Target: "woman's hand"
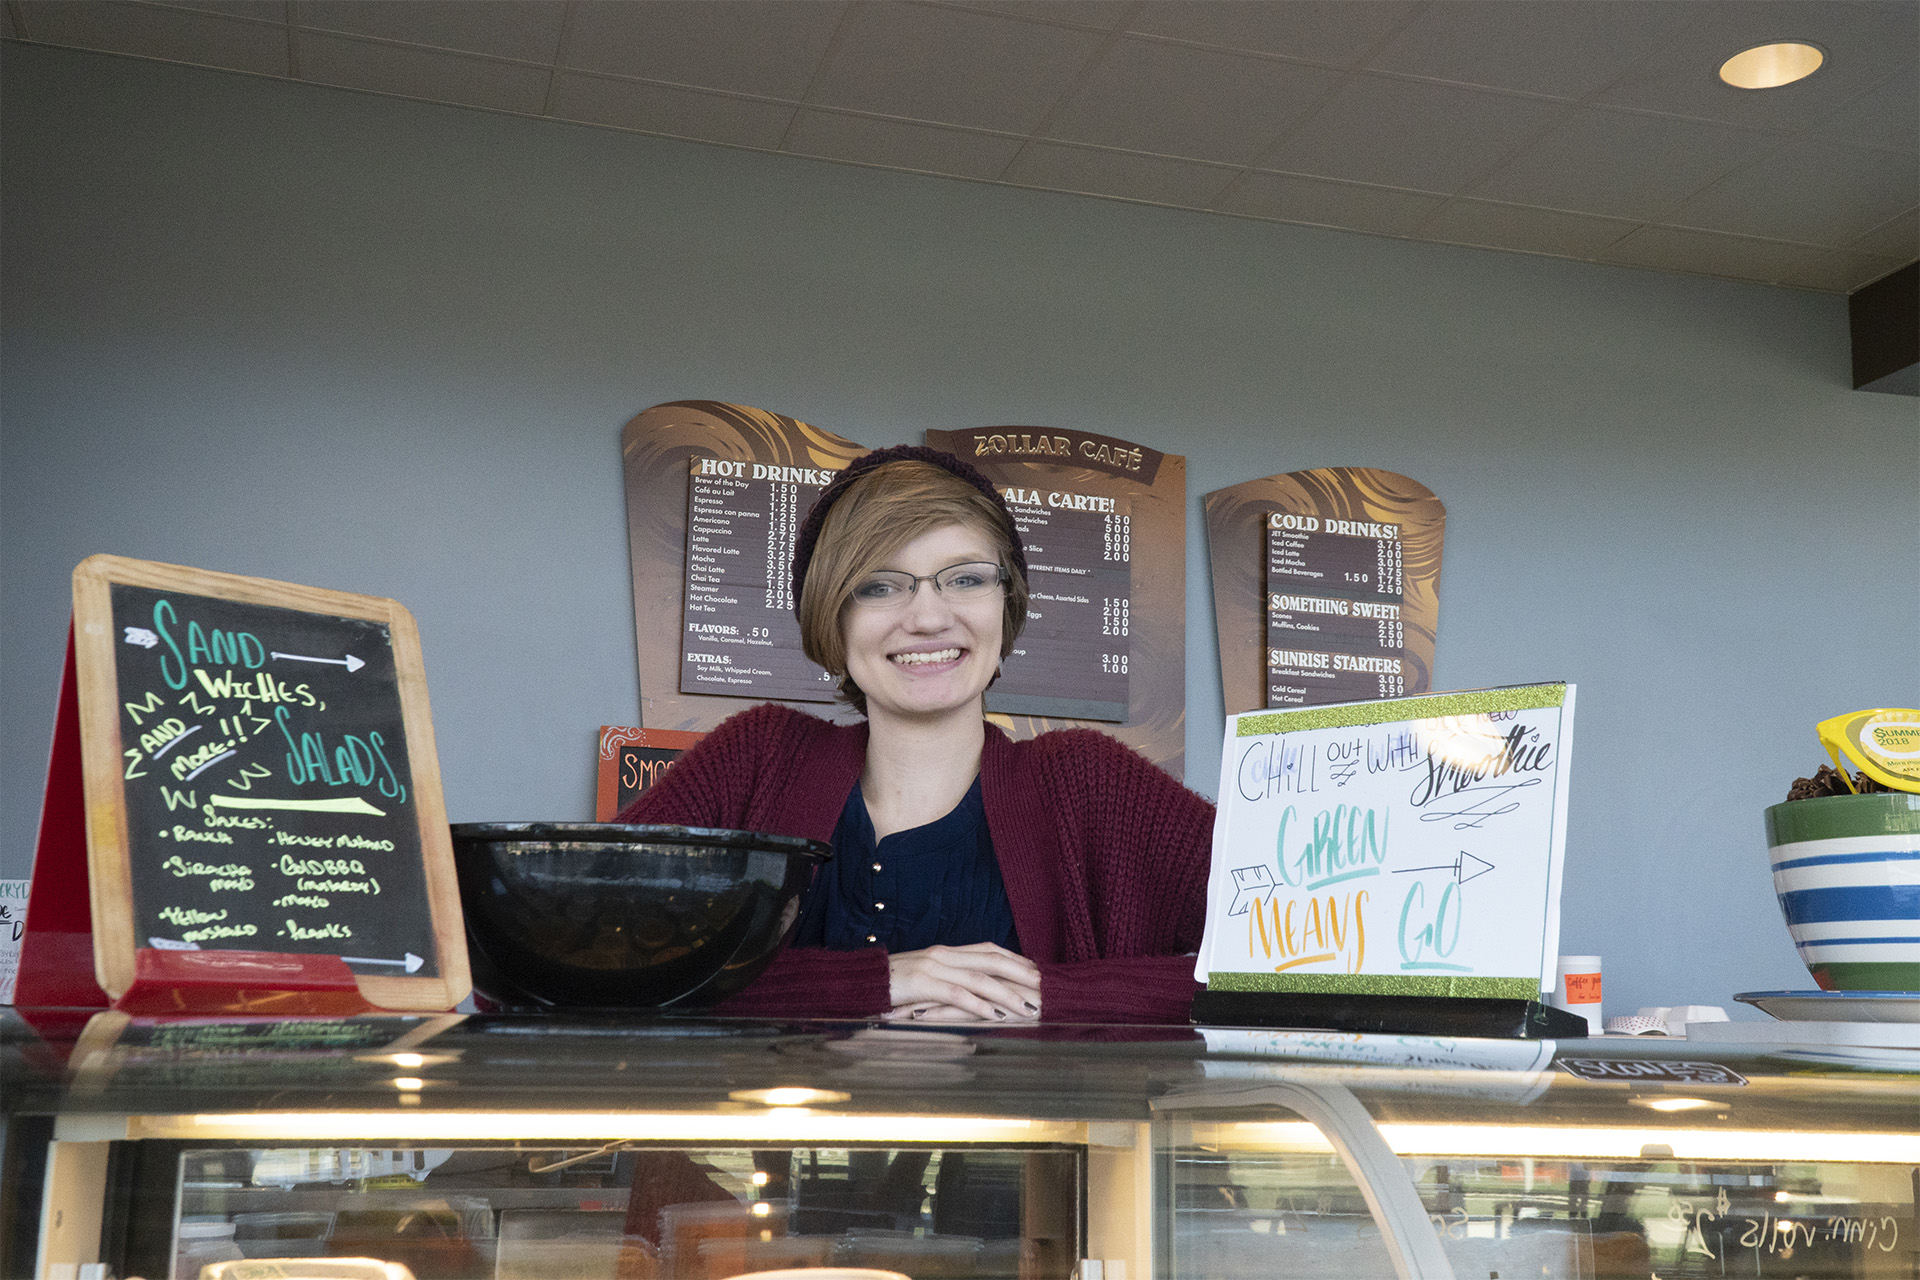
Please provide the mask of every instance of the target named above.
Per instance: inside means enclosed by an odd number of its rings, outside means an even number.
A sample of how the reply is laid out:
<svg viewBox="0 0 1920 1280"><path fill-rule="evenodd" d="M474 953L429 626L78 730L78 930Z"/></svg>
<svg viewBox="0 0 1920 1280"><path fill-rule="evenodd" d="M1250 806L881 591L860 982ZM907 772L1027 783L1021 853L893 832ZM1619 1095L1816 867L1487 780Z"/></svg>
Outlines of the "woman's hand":
<svg viewBox="0 0 1920 1280"><path fill-rule="evenodd" d="M961 947L934 946L923 950L890 955L890 998L894 1016L930 1021L1035 1021L1040 1014L1040 973L1031 960L993 944L984 942Z"/></svg>

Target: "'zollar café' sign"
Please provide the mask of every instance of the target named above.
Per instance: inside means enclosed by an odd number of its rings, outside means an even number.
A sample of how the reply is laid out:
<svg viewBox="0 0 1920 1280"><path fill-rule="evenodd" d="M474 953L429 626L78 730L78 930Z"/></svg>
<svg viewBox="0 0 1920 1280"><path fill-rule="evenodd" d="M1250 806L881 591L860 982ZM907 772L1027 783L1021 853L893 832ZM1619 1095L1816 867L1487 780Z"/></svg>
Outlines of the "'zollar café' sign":
<svg viewBox="0 0 1920 1280"><path fill-rule="evenodd" d="M1097 435L1070 431L1047 432L1023 430L999 429L939 433L962 447L951 450L977 462L998 460L1046 462L1061 466L1090 468L1131 479L1145 485L1152 485L1165 454L1147 447Z"/></svg>

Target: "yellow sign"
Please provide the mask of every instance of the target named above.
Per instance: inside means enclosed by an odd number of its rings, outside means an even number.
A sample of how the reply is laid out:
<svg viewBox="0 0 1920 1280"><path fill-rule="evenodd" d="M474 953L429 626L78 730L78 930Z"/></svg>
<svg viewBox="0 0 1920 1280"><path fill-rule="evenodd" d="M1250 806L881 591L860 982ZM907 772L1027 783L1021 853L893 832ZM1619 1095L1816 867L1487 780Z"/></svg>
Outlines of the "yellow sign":
<svg viewBox="0 0 1920 1280"><path fill-rule="evenodd" d="M1817 724L1817 734L1850 788L1854 786L1842 755L1869 777L1893 789L1920 793L1920 710L1908 709L1876 708L1835 717Z"/></svg>

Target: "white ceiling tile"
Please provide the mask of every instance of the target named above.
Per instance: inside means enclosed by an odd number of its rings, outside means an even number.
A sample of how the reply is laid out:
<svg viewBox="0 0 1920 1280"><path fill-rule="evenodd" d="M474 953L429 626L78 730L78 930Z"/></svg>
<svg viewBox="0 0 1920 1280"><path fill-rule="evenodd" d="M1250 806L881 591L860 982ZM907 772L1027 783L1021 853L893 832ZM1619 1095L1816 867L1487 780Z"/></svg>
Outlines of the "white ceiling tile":
<svg viewBox="0 0 1920 1280"><path fill-rule="evenodd" d="M1349 79L1283 146L1260 162L1260 168L1450 193L1560 118L1568 109L1563 104L1425 82L1362 74Z"/></svg>
<svg viewBox="0 0 1920 1280"><path fill-rule="evenodd" d="M551 73L546 69L483 60L411 46L381 44L304 31L296 37L301 80L462 105L535 114L541 111Z"/></svg>
<svg viewBox="0 0 1920 1280"><path fill-rule="evenodd" d="M1840 268L1845 256L1832 250L1662 226L1646 226L1599 254L1599 260L1617 264L1779 284L1805 284L1809 276Z"/></svg>
<svg viewBox="0 0 1920 1280"><path fill-rule="evenodd" d="M1794 143L1719 180L1660 220L1683 226L1837 247L1846 245L1920 200L1920 157L1907 153L1847 147L1815 139Z"/></svg>
<svg viewBox="0 0 1920 1280"><path fill-rule="evenodd" d="M1781 278L1781 284L1835 293L1848 293L1860 285L1871 281L1899 264L1855 254L1818 251L1808 254L1802 262Z"/></svg>
<svg viewBox="0 0 1920 1280"><path fill-rule="evenodd" d="M579 0L562 56L567 66L611 74L795 100L804 92L847 5L814 0L653 0Z"/></svg>
<svg viewBox="0 0 1920 1280"><path fill-rule="evenodd" d="M297 17L302 27L370 36L440 48L550 64L556 57L566 6L545 0L403 0L300 0Z"/></svg>
<svg viewBox="0 0 1920 1280"><path fill-rule="evenodd" d="M1490 87L1581 99L1607 84L1632 64L1662 48L1675 31L1690 19L1686 4L1608 3L1542 3L1538 0L1450 0L1427 8L1366 65L1370 68Z"/></svg>
<svg viewBox="0 0 1920 1280"><path fill-rule="evenodd" d="M1556 129L1538 139L1472 190L1473 196L1638 220L1656 220L1679 201L1716 178L1780 145L1779 137L1713 123L1590 108L1574 108Z"/></svg>
<svg viewBox="0 0 1920 1280"><path fill-rule="evenodd" d="M1874 89L1842 107L1814 127L1815 134L1839 141L1913 152L1920 149L1920 66L1909 64Z"/></svg>
<svg viewBox="0 0 1920 1280"><path fill-rule="evenodd" d="M1036 20L1110 30L1115 27L1133 6L1133 0L952 0L948 7L965 8Z"/></svg>
<svg viewBox="0 0 1920 1280"><path fill-rule="evenodd" d="M1205 209L1236 175L1237 169L1141 155L1044 143L1032 143L1005 173L1005 181L1047 189L1085 193Z"/></svg>
<svg viewBox="0 0 1920 1280"><path fill-rule="evenodd" d="M893 3L857 7L816 81L809 102L867 112L1018 133L1031 132L1066 92L1107 37L1088 31L954 9Z"/></svg>
<svg viewBox="0 0 1920 1280"><path fill-rule="evenodd" d="M1920 208L1910 208L1867 233L1848 247L1852 251L1873 255L1891 256L1903 262L1920 259Z"/></svg>
<svg viewBox="0 0 1920 1280"><path fill-rule="evenodd" d="M1190 158L1240 164L1249 163L1267 148L1338 80L1339 72L1156 42L1121 39L1045 130L1054 138Z"/></svg>
<svg viewBox="0 0 1920 1280"><path fill-rule="evenodd" d="M22 0L20 6L29 39L53 44L283 77L289 74L288 39L285 28L268 23L235 20L211 14L146 5L97 2L72 4L71 0Z"/></svg>
<svg viewBox="0 0 1920 1280"><path fill-rule="evenodd" d="M1674 35L1663 52L1635 68L1597 99L1611 104L1766 128L1797 129L1852 98L1913 58L1917 41L1915 18L1920 6L1909 4L1879 7L1824 0L1724 0L1713 5L1685 5L1696 17L1692 25ZM1807 40L1827 51L1827 61L1814 75L1790 85L1768 90L1740 90L1718 80L1718 67L1730 56L1752 46L1782 40Z"/></svg>
<svg viewBox="0 0 1920 1280"><path fill-rule="evenodd" d="M1915 261L1911 256L1904 258L1892 258L1848 253L1844 256L1848 269L1842 277L1844 291L1851 293Z"/></svg>
<svg viewBox="0 0 1920 1280"><path fill-rule="evenodd" d="M1213 205L1217 210L1282 221L1303 223L1390 234L1408 235L1443 203L1441 197L1266 173L1249 173Z"/></svg>
<svg viewBox="0 0 1920 1280"><path fill-rule="evenodd" d="M286 0L163 0L169 6L213 13L231 17L284 24L287 20Z"/></svg>
<svg viewBox="0 0 1920 1280"><path fill-rule="evenodd" d="M1419 238L1445 242L1584 258L1597 254L1635 229L1637 223L1544 209L1455 198L1418 229Z"/></svg>
<svg viewBox="0 0 1920 1280"><path fill-rule="evenodd" d="M900 121L801 109L796 116L784 149L793 153L982 180L996 179L1020 148L1019 138L968 132Z"/></svg>
<svg viewBox="0 0 1920 1280"><path fill-rule="evenodd" d="M770 149L778 146L794 113L793 106L668 87L563 73L555 87L550 114L557 118L734 145Z"/></svg>
<svg viewBox="0 0 1920 1280"><path fill-rule="evenodd" d="M1196 43L1276 55L1345 68L1357 64L1419 6L1399 0L1293 0L1287 3L1265 3L1231 0L1150 0L1127 26L1130 31Z"/></svg>

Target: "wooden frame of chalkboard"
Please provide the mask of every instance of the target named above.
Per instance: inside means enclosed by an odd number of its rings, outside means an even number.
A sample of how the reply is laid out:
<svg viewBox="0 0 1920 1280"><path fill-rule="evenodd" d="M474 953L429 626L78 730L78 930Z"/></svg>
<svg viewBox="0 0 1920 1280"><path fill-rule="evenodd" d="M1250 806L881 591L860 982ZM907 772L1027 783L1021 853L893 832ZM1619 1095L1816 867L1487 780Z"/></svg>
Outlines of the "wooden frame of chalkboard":
<svg viewBox="0 0 1920 1280"><path fill-rule="evenodd" d="M401 1010L448 1010L471 990L464 933L418 633L411 614L395 600L98 554L74 570L75 649L95 969L102 989L117 1003L139 986L144 1008L173 1003L182 1011L220 1006L222 995L195 998L193 990L225 991L228 1006L288 1012L365 1006ZM348 714L323 723L330 697Z"/></svg>

